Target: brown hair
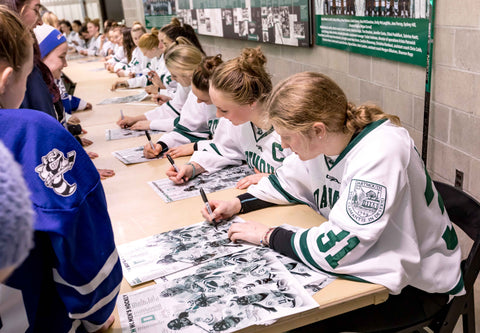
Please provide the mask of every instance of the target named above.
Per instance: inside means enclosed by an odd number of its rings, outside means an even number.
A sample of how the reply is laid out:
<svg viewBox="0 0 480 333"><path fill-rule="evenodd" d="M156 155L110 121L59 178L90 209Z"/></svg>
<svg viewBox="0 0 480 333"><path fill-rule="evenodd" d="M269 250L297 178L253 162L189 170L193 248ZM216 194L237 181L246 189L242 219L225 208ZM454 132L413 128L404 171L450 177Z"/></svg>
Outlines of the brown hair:
<svg viewBox="0 0 480 333"><path fill-rule="evenodd" d="M139 38L138 45L139 47L144 49L151 50L159 46L158 34L158 30L156 28L152 28L150 33L146 33Z"/></svg>
<svg viewBox="0 0 480 333"><path fill-rule="evenodd" d="M176 41L177 44L173 44L166 50L165 55L165 64L171 73L172 66L179 71L188 72L193 72L200 64L203 58L203 54L198 48L194 46L185 38L179 37Z"/></svg>
<svg viewBox="0 0 480 333"><path fill-rule="evenodd" d="M359 132L366 126L375 121L386 118L396 125L400 125L399 117L384 113L379 107L372 104L365 104L358 107L348 101L343 91L334 81L324 74L312 72L305 72L295 74L279 83L272 92L265 105L268 111L269 121L273 124L286 129L300 132L305 134L309 132L313 123L322 122L330 132L354 133Z"/></svg>
<svg viewBox="0 0 480 333"><path fill-rule="evenodd" d="M33 42L32 36L29 30L20 20L17 15L6 6L0 4L0 63L3 62L12 67L15 71L19 71L28 59L29 52L32 52Z"/></svg>
<svg viewBox="0 0 480 333"><path fill-rule="evenodd" d="M187 24L183 24L175 17L173 17L170 24L163 26L160 30L160 32L164 33L167 37L173 41L176 41L178 37L184 37L187 39L195 46L205 55L205 53L197 36L194 30L191 26Z"/></svg>
<svg viewBox="0 0 480 333"><path fill-rule="evenodd" d="M192 80L192 84L198 89L202 91L208 91L209 87L209 79L213 74L215 70L223 61L220 53L215 56L211 56L205 57L197 68L193 73Z"/></svg>
<svg viewBox="0 0 480 333"><path fill-rule="evenodd" d="M142 31L144 33L146 33L146 28L138 21L134 21L136 22L133 22L131 30L132 34L133 32Z"/></svg>
<svg viewBox="0 0 480 333"><path fill-rule="evenodd" d="M266 58L259 47L255 48L244 48L240 56L230 60L220 65L214 73L210 83L212 87L229 95L235 103L242 105L246 104L250 104L257 101L262 103L268 96L272 89L271 77L267 72L265 68Z"/></svg>

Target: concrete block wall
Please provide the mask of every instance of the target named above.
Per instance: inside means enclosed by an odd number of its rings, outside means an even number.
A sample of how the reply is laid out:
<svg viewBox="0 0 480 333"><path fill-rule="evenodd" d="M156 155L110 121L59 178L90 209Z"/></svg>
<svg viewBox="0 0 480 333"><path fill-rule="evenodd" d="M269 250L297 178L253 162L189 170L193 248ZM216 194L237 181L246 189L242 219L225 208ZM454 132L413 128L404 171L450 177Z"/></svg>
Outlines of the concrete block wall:
<svg viewBox="0 0 480 333"><path fill-rule="evenodd" d="M427 168L434 179L453 184L455 179L455 169L464 172L463 189L480 201L480 62L477 57L480 52L480 2L475 0L452 1L444 0L437 0L431 95ZM340 85L351 101L357 104L368 101L377 103L387 112L399 116L404 127L408 129L420 152L422 148L422 135L426 70L420 67L317 46L310 48L299 48L204 36L199 36L205 51L210 55L221 53L224 59L229 59L238 55L242 48L261 46L268 59L267 65L275 84L288 76L301 71L318 71L328 75ZM127 24L143 18L141 1L122 0ZM480 307L476 306L476 328L480 333ZM476 289L477 304L480 296L480 281L477 280ZM465 236L458 235L463 246L469 245ZM455 331L461 332L461 322Z"/></svg>

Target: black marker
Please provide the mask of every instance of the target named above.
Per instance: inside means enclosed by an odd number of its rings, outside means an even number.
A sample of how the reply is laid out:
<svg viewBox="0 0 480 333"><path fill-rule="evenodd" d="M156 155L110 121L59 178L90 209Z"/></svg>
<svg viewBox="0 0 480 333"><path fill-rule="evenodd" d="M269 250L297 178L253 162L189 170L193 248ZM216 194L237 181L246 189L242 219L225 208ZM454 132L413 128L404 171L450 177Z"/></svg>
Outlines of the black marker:
<svg viewBox="0 0 480 333"><path fill-rule="evenodd" d="M150 135L148 131L149 130L145 130L145 134L149 142L152 149L153 150L155 151L155 148L153 142L152 143Z"/></svg>
<svg viewBox="0 0 480 333"><path fill-rule="evenodd" d="M179 170L174 161L172 157L168 154L166 154L166 156L169 161L177 173L179 173ZM183 179L185 183L186 181L185 177L182 177L182 181Z"/></svg>
<svg viewBox="0 0 480 333"><path fill-rule="evenodd" d="M207 210L210 216L211 217L213 213L210 206L206 195L203 189L203 188L200 187L200 192L202 199L204 202ZM214 224L215 229L217 229L218 231L217 223L214 218L212 221Z"/></svg>

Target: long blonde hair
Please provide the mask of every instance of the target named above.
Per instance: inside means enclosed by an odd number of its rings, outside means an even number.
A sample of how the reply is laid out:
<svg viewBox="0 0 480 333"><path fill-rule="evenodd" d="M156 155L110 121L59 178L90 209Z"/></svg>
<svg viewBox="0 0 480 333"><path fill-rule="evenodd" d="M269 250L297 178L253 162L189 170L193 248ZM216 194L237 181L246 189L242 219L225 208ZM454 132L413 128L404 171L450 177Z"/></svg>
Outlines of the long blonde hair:
<svg viewBox="0 0 480 333"><path fill-rule="evenodd" d="M305 134L309 132L313 123L322 122L329 132L354 133L360 132L367 125L375 121L386 118L396 125L400 125L400 119L396 116L384 113L378 106L371 104L364 104L357 107L353 104L348 102L347 98L342 90L334 81L324 74L313 72L305 72L295 74L279 83L273 90L266 103L269 120L272 124L289 130L300 132Z"/></svg>
<svg viewBox="0 0 480 333"><path fill-rule="evenodd" d="M241 55L222 64L216 69L211 79L210 85L217 90L227 94L235 103L242 105L251 104L256 101L261 102L266 99L272 89L271 77L267 72L265 68L266 58L259 47L255 48L247 48L243 49Z"/></svg>

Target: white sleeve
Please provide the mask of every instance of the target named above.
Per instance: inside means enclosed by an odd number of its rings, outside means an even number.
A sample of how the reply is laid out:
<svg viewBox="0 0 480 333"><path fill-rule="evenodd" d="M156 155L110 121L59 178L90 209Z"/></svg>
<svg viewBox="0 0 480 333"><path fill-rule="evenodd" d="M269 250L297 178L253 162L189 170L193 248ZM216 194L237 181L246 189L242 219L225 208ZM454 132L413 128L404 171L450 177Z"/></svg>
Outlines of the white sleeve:
<svg viewBox="0 0 480 333"><path fill-rule="evenodd" d="M190 86L186 87L178 86L180 87L177 91L173 99L152 110L145 113L146 118L151 121L150 126L151 129L166 131L171 131L174 127L173 121L179 116L185 103L191 88Z"/></svg>
<svg viewBox="0 0 480 333"><path fill-rule="evenodd" d="M230 165L241 165L245 159L245 155L241 147L239 131L239 127L234 125L225 118L221 118L218 124L213 140L209 140L209 144L203 146L202 150L197 150L192 156L191 161L195 162L202 166L207 172L212 173L217 171Z"/></svg>
<svg viewBox="0 0 480 333"><path fill-rule="evenodd" d="M135 88L142 87L146 87L147 83L147 76L145 75L140 75L133 78L128 79L127 81L129 88Z"/></svg>
<svg viewBox="0 0 480 333"><path fill-rule="evenodd" d="M215 118L216 108L212 105L207 105L204 103L197 103L197 98L191 90L183 107L179 121L175 123L173 131L164 135L161 140L163 142L170 148L193 142L209 139L210 135L208 121Z"/></svg>
<svg viewBox="0 0 480 333"><path fill-rule="evenodd" d="M304 184L308 182L309 177L307 168L304 162L301 161L296 154L291 154L284 159L282 166L276 169L274 174L273 174L268 177L263 177L257 185L253 185L248 188L248 192L259 199L277 204L288 204L295 203L311 205L310 200L304 195L312 191Z"/></svg>

